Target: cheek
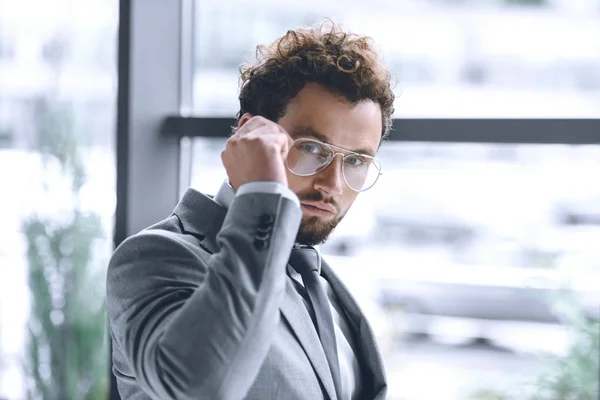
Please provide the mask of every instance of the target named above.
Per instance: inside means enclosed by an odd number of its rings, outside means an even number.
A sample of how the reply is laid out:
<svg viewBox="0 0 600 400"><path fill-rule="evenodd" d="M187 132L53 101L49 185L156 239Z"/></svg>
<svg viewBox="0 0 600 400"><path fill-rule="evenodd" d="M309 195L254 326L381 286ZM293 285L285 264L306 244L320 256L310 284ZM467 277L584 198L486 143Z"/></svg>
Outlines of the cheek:
<svg viewBox="0 0 600 400"><path fill-rule="evenodd" d="M343 195L341 200L340 201L341 215L345 215L348 210L354 202L356 200L358 193L348 188L346 188L346 190Z"/></svg>
<svg viewBox="0 0 600 400"><path fill-rule="evenodd" d="M314 176L302 177L295 175L288 171L287 171L288 186L293 192L297 194L301 193L305 194L315 192L318 190L314 188ZM336 199L337 202L340 209L340 215L344 216L356 199L359 193L356 192L347 187L346 187L342 196Z"/></svg>
<svg viewBox="0 0 600 400"><path fill-rule="evenodd" d="M305 192L310 188L311 181L311 177L302 177L292 174L288 169L287 173L288 187L296 194L300 193Z"/></svg>

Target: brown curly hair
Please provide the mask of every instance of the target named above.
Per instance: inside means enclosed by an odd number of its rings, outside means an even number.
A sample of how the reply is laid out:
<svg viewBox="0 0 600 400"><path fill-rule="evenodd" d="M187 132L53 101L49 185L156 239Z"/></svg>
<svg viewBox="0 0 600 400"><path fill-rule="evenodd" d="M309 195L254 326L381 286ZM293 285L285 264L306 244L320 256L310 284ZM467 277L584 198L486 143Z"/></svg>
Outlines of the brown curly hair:
<svg viewBox="0 0 600 400"><path fill-rule="evenodd" d="M241 65L240 70L240 109L237 115L238 120L246 113L262 116L277 122L285 113L287 105L308 82L316 83L353 104L366 100L370 100L380 105L382 116L382 139L387 136L391 128L391 121L394 110L393 105L395 97L392 87L392 76L389 70L381 64L371 38L345 32L336 24L328 20L317 28L301 28L288 31L285 35L268 45L259 45L256 49L256 62L251 65Z"/></svg>

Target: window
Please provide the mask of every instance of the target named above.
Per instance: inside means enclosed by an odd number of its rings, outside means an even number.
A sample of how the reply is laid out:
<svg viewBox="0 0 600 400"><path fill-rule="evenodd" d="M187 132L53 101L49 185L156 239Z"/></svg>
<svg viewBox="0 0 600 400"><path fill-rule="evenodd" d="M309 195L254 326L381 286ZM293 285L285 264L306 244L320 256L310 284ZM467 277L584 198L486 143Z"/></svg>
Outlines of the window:
<svg viewBox="0 0 600 400"><path fill-rule="evenodd" d="M15 54L15 49L14 44L9 36L2 32L1 27L0 28L0 61L9 61L14 58Z"/></svg>
<svg viewBox="0 0 600 400"><path fill-rule="evenodd" d="M361 195L322 249L328 260L362 303L385 351L391 399L464 398L469 391L505 385L511 390L518 380L534 379L546 366L536 355L543 351L564 354L568 331L561 325L557 294L562 285L567 285L566 299L574 298L584 315L599 318L600 291L595 283L600 276L600 254L596 245L600 239L600 188L590 183L600 174L600 146L497 144L410 143L391 142L383 145L379 154L384 174L373 188ZM194 138L190 186L214 195L226 176L219 157L226 140ZM435 385L424 384L431 378L432 370L448 378ZM573 217L583 212L585 204L587 219ZM424 334L433 338L427 341L417 339ZM478 366L485 359L486 369ZM484 339L488 345L477 344Z"/></svg>
<svg viewBox="0 0 600 400"><path fill-rule="evenodd" d="M561 367L538 356L547 351L570 365L597 364L598 342L594 334L600 310L600 263L596 244L600 238L600 190L593 182L600 173L600 145L477 143L477 132L469 132L473 143L453 143L452 134L443 142L390 142L379 151L384 175L374 188L362 194L321 251L354 293L373 326L385 356L390 399L465 399L476 393L482 398L523 398L528 390L536 393L553 388L531 386L540 376L578 380L574 398L593 398L598 386L598 374ZM475 118L598 118L600 114L600 16L597 2L582 2L576 7L569 2L505 1L372 2L345 7L345 3L309 2L290 4L265 0L251 3L239 2L226 6L216 2L196 2L194 113L198 117L231 119L238 110L238 66L257 44L270 42L292 27L317 21L327 16L349 28L372 36L398 79L395 117L400 119ZM186 138L183 142L183 184L214 195L226 176L219 157L229 131L224 123L220 139ZM574 318L589 317L583 331L571 330ZM534 132L543 144L545 131ZM569 131L563 133L568 144Z"/></svg>
<svg viewBox="0 0 600 400"><path fill-rule="evenodd" d="M265 0L251 3L239 1L224 6L221 2L205 1L196 3L196 70L194 86L196 116L231 116L237 111L238 65L252 55L256 44L270 42L291 27L313 23L328 17L359 33L365 33L374 38L397 78L396 116L414 118L596 118L600 116L600 19L597 2L579 2L580 9L570 6L571 2L483 2L450 1L446 2L365 2L348 7L340 2L301 2L292 6L286 3Z"/></svg>
<svg viewBox="0 0 600 400"><path fill-rule="evenodd" d="M79 2L61 0L16 2L0 0L0 25L10 28L15 43L16 57L3 58L0 64L0 203L0 383L0 398L14 399L31 398L61 399L106 398L108 391L108 350L105 327L104 296L105 268L112 249L112 229L115 204L115 175L114 116L116 69L94 69L82 64L82 38L97 36L116 53L117 1L94 0ZM0 40L0 58L6 42ZM114 57L103 62L115 64Z"/></svg>
<svg viewBox="0 0 600 400"><path fill-rule="evenodd" d="M10 109L11 104L7 101L3 101L0 97L0 148L4 148L11 147L13 143L12 123L10 115L11 115Z"/></svg>

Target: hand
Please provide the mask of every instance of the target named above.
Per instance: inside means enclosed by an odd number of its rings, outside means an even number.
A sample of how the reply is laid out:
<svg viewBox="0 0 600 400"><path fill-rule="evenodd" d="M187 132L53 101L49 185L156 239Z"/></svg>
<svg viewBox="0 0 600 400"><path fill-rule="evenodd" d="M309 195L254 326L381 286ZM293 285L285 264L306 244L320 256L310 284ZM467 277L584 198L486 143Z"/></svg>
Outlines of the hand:
<svg viewBox="0 0 600 400"><path fill-rule="evenodd" d="M221 154L221 158L228 175L231 186L236 190L245 183L260 181L268 181L277 182L287 187L288 183L285 162L288 151L293 141L287 132L278 124L263 117L246 115L242 119L250 117L227 141L225 149Z"/></svg>

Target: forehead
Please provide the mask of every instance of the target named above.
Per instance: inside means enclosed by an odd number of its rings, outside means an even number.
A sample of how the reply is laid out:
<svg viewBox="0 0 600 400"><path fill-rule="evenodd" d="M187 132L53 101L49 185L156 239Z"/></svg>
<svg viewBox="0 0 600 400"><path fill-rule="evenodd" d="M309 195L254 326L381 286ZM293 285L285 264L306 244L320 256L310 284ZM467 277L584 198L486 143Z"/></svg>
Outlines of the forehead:
<svg viewBox="0 0 600 400"><path fill-rule="evenodd" d="M298 94L289 104L283 117L279 120L279 124L283 126L293 138L311 136L321 140L352 151L362 150L363 153L374 155L380 143L382 130L381 111L379 105L373 101L367 100L354 104L349 103L338 96L329 92L318 85L311 83L301 90Z"/></svg>

